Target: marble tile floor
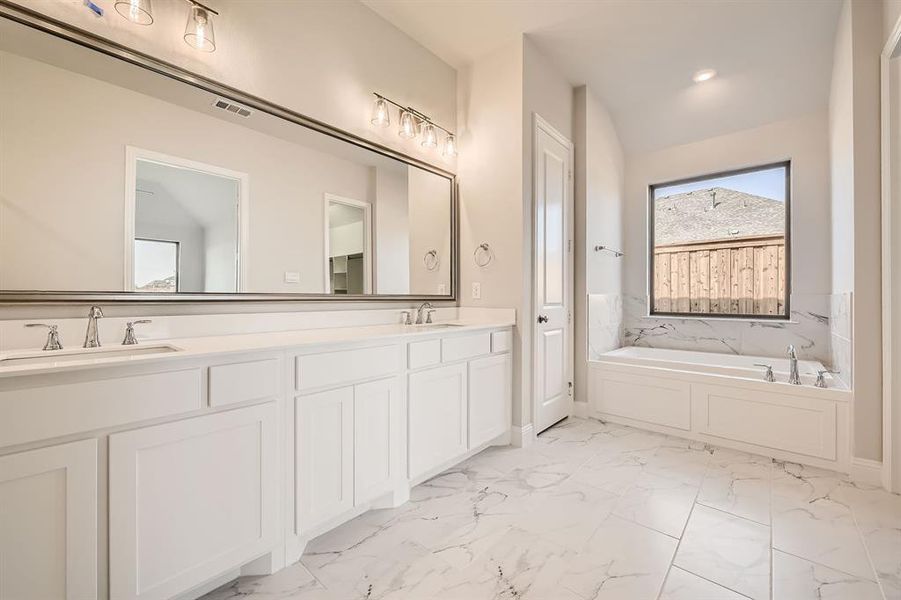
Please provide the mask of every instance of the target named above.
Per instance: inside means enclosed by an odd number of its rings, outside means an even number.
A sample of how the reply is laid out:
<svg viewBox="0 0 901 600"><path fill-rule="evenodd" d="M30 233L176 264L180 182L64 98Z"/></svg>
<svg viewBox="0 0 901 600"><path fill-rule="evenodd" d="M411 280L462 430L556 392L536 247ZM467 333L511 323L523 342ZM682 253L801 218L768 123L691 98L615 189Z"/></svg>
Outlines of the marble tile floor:
<svg viewBox="0 0 901 600"><path fill-rule="evenodd" d="M366 599L453 600L511 599L538 600L901 600L901 496L849 481L844 475L617 425L571 417L545 432L528 449L491 448L413 489L410 503L395 509L371 511L310 542L301 561L271 576L242 578L208 594L203 600L362 600Z"/></svg>

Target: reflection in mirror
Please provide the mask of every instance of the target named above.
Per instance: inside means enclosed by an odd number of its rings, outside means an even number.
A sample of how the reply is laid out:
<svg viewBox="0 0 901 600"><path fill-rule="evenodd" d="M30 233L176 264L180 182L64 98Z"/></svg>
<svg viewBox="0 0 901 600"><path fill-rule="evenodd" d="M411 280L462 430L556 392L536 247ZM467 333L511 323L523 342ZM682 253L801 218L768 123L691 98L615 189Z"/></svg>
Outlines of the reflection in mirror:
<svg viewBox="0 0 901 600"><path fill-rule="evenodd" d="M134 219L133 226L134 246L133 275L125 277L134 291L151 292L240 292L238 259L246 249L241 249L238 228L242 182L247 178L240 174L227 174L222 169L128 148L128 172L134 172ZM156 273L163 277L150 277Z"/></svg>
<svg viewBox="0 0 901 600"><path fill-rule="evenodd" d="M453 179L281 118L90 49L0 18L0 88L13 91L0 96L0 134L5 150L0 158L0 291L31 291L193 294L202 293L451 295L453 267Z"/></svg>

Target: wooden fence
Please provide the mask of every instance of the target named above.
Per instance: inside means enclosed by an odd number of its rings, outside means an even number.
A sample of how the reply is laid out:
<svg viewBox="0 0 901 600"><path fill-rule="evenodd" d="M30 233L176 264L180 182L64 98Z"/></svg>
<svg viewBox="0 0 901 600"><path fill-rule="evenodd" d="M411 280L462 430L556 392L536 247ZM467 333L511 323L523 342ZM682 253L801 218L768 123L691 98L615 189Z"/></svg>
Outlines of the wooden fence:
<svg viewBox="0 0 901 600"><path fill-rule="evenodd" d="M656 312L671 313L704 313L774 315L784 315L785 282L786 270L784 236L768 236L655 247L654 253L654 304Z"/></svg>

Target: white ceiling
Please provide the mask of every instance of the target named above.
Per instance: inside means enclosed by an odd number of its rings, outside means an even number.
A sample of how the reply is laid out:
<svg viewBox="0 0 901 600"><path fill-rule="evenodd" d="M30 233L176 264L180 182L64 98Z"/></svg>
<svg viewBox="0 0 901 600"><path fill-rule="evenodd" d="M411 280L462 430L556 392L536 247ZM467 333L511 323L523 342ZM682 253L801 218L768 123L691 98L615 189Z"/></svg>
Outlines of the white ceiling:
<svg viewBox="0 0 901 600"><path fill-rule="evenodd" d="M827 108L835 31L842 0L557 0L432 0L423 3L406 0L362 0L365 4L458 69L526 33L573 85L587 84L612 114L626 152L642 152L703 139ZM705 67L719 71L718 78L701 85L691 82L692 73Z"/></svg>
<svg viewBox="0 0 901 600"><path fill-rule="evenodd" d="M137 190L167 197L181 205L199 227L206 228L232 223L236 220L236 211L238 196L238 184L236 180L208 173L142 160L137 163Z"/></svg>

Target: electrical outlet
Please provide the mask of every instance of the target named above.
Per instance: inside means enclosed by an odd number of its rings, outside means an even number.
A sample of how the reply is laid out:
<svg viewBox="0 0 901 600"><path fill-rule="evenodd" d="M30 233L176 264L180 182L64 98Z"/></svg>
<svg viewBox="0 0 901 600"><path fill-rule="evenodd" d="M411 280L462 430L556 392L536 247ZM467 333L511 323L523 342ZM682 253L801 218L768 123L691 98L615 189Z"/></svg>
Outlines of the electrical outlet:
<svg viewBox="0 0 901 600"><path fill-rule="evenodd" d="M446 284L442 284L444 283L438 285L438 295L444 295L447 293L446 290Z"/></svg>
<svg viewBox="0 0 901 600"><path fill-rule="evenodd" d="M284 273L284 283L300 283L300 272L292 272L288 271Z"/></svg>
<svg viewBox="0 0 901 600"><path fill-rule="evenodd" d="M481 284L478 282L472 282L472 299L481 299Z"/></svg>

